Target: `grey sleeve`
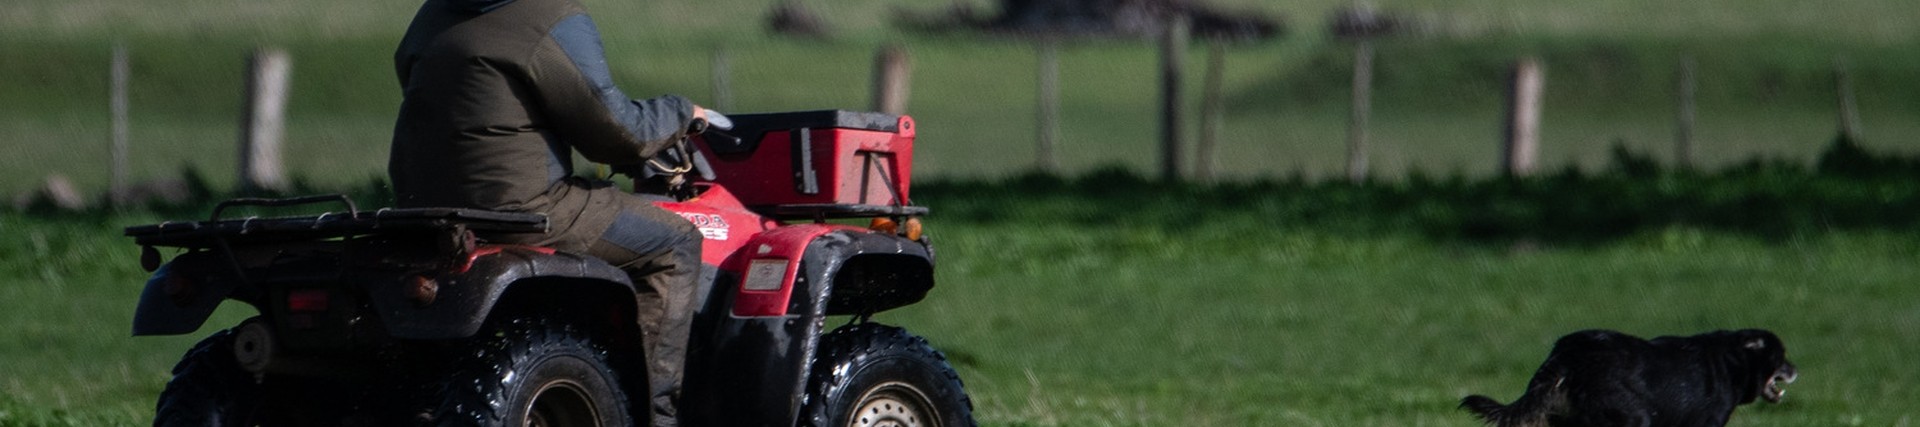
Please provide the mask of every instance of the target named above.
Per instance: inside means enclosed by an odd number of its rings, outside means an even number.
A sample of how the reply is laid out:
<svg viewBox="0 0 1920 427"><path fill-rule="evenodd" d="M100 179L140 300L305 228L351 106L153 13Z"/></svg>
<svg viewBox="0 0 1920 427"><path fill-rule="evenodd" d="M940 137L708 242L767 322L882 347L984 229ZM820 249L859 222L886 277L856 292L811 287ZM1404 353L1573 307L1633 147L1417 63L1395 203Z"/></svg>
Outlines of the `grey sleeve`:
<svg viewBox="0 0 1920 427"><path fill-rule="evenodd" d="M597 28L586 14L577 14L561 20L549 34L558 51L535 55L532 65L536 89L543 112L561 138L579 150L590 161L613 164L630 164L642 162L680 136L692 118L693 104L685 98L669 95L643 100L633 100L613 84Z"/></svg>

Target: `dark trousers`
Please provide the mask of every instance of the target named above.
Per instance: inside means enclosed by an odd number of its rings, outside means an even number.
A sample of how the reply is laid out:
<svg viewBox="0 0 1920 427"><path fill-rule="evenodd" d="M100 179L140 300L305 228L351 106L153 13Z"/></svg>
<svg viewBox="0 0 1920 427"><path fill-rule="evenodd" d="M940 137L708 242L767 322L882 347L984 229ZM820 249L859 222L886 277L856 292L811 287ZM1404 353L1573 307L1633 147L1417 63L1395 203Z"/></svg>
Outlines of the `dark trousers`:
<svg viewBox="0 0 1920 427"><path fill-rule="evenodd" d="M677 427L677 404L682 382L698 278L700 273L702 236L690 222L637 196L623 193L619 199L620 212L612 223L588 249L588 254L606 261L626 272L638 289L639 315L645 338L651 395L646 397L651 405L652 427Z"/></svg>

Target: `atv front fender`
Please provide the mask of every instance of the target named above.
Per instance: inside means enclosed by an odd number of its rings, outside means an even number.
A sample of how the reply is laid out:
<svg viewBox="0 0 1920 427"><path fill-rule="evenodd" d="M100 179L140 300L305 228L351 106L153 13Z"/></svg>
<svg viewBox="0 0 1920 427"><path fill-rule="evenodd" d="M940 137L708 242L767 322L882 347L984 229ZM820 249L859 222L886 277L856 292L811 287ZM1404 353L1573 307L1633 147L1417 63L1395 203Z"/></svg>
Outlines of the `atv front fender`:
<svg viewBox="0 0 1920 427"><path fill-rule="evenodd" d="M899 236L855 227L821 224L786 226L757 236L722 268L733 280L720 309L713 315L702 316L693 339L707 341L692 348L706 353L689 356L687 389L688 416L701 425L794 425L806 394L805 385L829 314L869 314L920 300L932 286L932 253L928 245ZM765 262L756 273L755 261L789 260L780 288L763 292L744 289L755 274L771 274L773 262Z"/></svg>

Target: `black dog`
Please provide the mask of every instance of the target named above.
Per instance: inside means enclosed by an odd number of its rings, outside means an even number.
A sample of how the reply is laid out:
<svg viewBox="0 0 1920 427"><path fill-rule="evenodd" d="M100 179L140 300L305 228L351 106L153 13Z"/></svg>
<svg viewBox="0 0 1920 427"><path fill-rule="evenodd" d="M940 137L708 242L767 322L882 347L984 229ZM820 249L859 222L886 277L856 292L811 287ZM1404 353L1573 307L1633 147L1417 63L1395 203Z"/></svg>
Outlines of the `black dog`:
<svg viewBox="0 0 1920 427"><path fill-rule="evenodd" d="M1592 330L1577 332L1560 338L1519 399L1506 406L1480 394L1465 397L1459 407L1472 411L1489 424L1501 427L1725 426L1735 407L1761 398L1776 404L1784 394L1784 386L1798 376L1779 338L1767 330L1751 330L1719 331L1687 337L1659 337L1650 341L1614 331Z"/></svg>

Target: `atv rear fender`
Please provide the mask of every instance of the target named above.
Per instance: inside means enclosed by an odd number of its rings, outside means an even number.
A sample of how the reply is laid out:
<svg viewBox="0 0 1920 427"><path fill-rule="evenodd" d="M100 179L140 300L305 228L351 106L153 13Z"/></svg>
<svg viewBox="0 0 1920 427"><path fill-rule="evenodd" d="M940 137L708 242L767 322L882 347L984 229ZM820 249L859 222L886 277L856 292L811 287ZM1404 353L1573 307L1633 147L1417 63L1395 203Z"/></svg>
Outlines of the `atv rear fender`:
<svg viewBox="0 0 1920 427"><path fill-rule="evenodd" d="M133 329L134 336L189 334L199 329L224 299L232 298L240 281L211 274L217 260L211 253L202 251L184 254L158 268L146 283L136 308Z"/></svg>
<svg viewBox="0 0 1920 427"><path fill-rule="evenodd" d="M448 270L396 275L359 275L346 286L363 288L373 310L391 336L406 339L448 339L468 337L476 333L512 286L543 286L592 285L617 288L632 296L635 288L626 274L609 264L590 257L537 247L506 245L481 245L469 254L466 262ZM275 300L277 282L271 278L254 278L253 282L231 273L234 269L224 265L225 258L207 250L183 255L159 268L148 282L135 312L134 335L178 335L197 331L225 298L249 303L269 317L287 302ZM431 297L422 298L419 287L431 288Z"/></svg>
<svg viewBox="0 0 1920 427"><path fill-rule="evenodd" d="M857 227L825 224L789 225L758 235L721 268L732 290L722 301L710 301L706 315L697 316L693 339L706 341L690 346L701 354L689 355L688 376L703 380L687 382L688 417L700 425L794 425L820 336L825 333L828 315L867 315L920 301L933 285L933 253L924 242ZM777 283L754 277L765 274L779 274ZM750 284L757 288L776 287L770 290L747 289Z"/></svg>
<svg viewBox="0 0 1920 427"><path fill-rule="evenodd" d="M423 304L409 293L415 278L402 278L399 283L375 284L367 288L372 305L392 336L405 339L449 339L469 337L478 332L490 315L502 303L501 298L514 286L550 286L585 285L615 286L631 299L635 293L634 285L624 272L596 258L539 247L507 245L484 245L476 250L466 268L435 276L422 275L438 289L431 303Z"/></svg>

